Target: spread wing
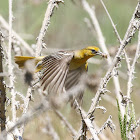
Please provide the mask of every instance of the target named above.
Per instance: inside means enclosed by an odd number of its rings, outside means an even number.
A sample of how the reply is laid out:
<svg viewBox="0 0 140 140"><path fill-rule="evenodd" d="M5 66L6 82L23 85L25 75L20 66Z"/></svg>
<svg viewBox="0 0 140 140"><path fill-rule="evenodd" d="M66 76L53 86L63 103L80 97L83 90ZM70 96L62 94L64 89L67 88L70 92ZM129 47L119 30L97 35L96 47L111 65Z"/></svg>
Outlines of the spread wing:
<svg viewBox="0 0 140 140"><path fill-rule="evenodd" d="M46 57L42 60L42 66L43 68L42 75L41 79L42 81L41 85L43 85L43 90L48 89L48 93L62 93L64 89L65 80L67 76L67 74L69 70L69 65L73 57L73 52L65 52L61 51Z"/></svg>
<svg viewBox="0 0 140 140"><path fill-rule="evenodd" d="M74 70L70 70L68 73L67 78L65 84L65 89L67 90L71 90L69 89L75 88L76 85L81 84L81 83L84 79L85 77L86 79L87 66L88 64L87 63L77 69ZM73 97L73 100L71 101L71 105L75 107L74 103L75 99L76 99L81 106L82 102L82 101L84 90L80 90L76 97Z"/></svg>

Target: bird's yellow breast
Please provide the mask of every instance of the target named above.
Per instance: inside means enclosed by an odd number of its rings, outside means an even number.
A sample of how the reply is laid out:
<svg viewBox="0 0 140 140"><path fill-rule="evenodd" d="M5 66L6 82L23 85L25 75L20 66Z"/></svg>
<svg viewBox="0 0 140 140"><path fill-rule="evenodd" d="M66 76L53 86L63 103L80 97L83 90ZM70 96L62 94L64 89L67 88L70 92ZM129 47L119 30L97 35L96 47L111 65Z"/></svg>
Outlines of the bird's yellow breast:
<svg viewBox="0 0 140 140"><path fill-rule="evenodd" d="M86 56L84 52L80 51L75 51L74 56L71 61L70 63L69 70L73 70L78 68L82 66L82 65L86 63L87 60L91 57L93 56L87 56L89 55Z"/></svg>

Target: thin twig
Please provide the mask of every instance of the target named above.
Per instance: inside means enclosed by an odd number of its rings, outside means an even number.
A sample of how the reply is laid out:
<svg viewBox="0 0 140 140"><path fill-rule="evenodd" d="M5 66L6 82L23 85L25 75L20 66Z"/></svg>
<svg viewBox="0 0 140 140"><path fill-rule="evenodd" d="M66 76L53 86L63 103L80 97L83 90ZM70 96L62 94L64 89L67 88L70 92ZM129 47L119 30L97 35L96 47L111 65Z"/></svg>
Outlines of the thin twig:
<svg viewBox="0 0 140 140"><path fill-rule="evenodd" d="M94 9L90 7L86 0L82 0L82 4L84 9L86 10L84 11L87 11L91 19L97 33L97 39L99 43L99 44L101 47L104 53L105 53L109 56L108 57L107 61L110 66L112 64L112 60L110 56L106 45L104 39L100 26L96 17ZM115 87L117 99L119 100L119 103L121 108L121 112L124 114L123 111L124 113L124 110L122 106L121 105L121 100L120 91L121 91L118 77L114 76L116 77L113 77L113 80ZM94 97L99 97L95 99L99 99L100 95L100 94L97 96ZM113 69L112 73L113 71L113 75L115 73ZM94 101L96 100L91 100ZM104 87L103 89L105 89Z"/></svg>
<svg viewBox="0 0 140 140"><path fill-rule="evenodd" d="M34 52L32 48L30 48L32 47L28 45L27 42L26 42L13 30L12 29L12 34L23 46L30 54L30 55L34 55ZM5 29L9 31L9 25L8 24L2 16L0 14L0 22Z"/></svg>
<svg viewBox="0 0 140 140"><path fill-rule="evenodd" d="M72 126L61 113L62 112L57 111L59 110L54 110L54 111L56 114L60 119L61 121L62 119L62 121L66 127L67 127L71 134L75 137L77 134L76 130L72 127Z"/></svg>
<svg viewBox="0 0 140 140"><path fill-rule="evenodd" d="M60 138L54 128L51 122L52 122L50 117L47 115L45 119L43 118L41 119L45 125L45 126L46 127L41 130L52 138L52 140L60 140ZM46 112L46 114L47 114L47 113Z"/></svg>
<svg viewBox="0 0 140 140"><path fill-rule="evenodd" d="M27 123L28 122L34 118L40 115L44 112L47 112L49 108L49 104L45 101L47 100L43 100L40 104L36 105L33 109L27 112L26 114L19 118L19 120L10 128L6 131L3 131L0 136L0 140L5 140L5 138L9 132L10 133L13 132L15 129L16 128L22 125L23 124Z"/></svg>
<svg viewBox="0 0 140 140"><path fill-rule="evenodd" d="M29 108L29 103L31 99L32 93L32 89L29 85L26 96L24 99L24 103L23 107L24 105L22 115L23 117L27 112ZM25 127L24 123L20 128L20 133L22 137L24 130L24 125Z"/></svg>
<svg viewBox="0 0 140 140"><path fill-rule="evenodd" d="M122 40L120 36L114 23L105 5L103 1L104 0L100 0L108 16L113 28L119 42L121 45ZM127 65L128 69L129 72L130 66L130 62L126 52L124 48L124 51L123 49L124 53Z"/></svg>
<svg viewBox="0 0 140 140"><path fill-rule="evenodd" d="M61 2L63 3L63 1L61 0L50 0L48 4L48 7L47 7L44 19L42 25L38 38L36 46L36 56L40 56L41 51L42 49L42 45L45 35L50 24L50 20L51 16L53 13L54 8Z"/></svg>
<svg viewBox="0 0 140 140"><path fill-rule="evenodd" d="M94 110L96 106L100 96L100 94L105 92L106 91L102 91L106 88L108 82L112 76L112 71L113 73L114 67L115 69L121 60L121 57L120 57L122 54L122 52L127 44L128 44L136 32L140 25L140 23L138 19L135 19L135 15L138 9L138 7L140 4L138 1L138 5L137 5L132 17L129 25L124 38L115 57L112 64L107 72L105 76L102 80L98 90L94 99L90 108L88 112L89 114L93 114L92 113ZM118 100L122 101L121 100L121 99L118 98ZM124 113L125 112L121 113L124 114Z"/></svg>
<svg viewBox="0 0 140 140"><path fill-rule="evenodd" d="M121 44L122 41L119 34L113 21L104 3L103 0L100 0L109 18L113 27L115 33L120 44Z"/></svg>
<svg viewBox="0 0 140 140"><path fill-rule="evenodd" d="M138 39L138 43L135 55L134 59L130 68L128 81L127 86L127 96L130 100L130 95L132 91L132 85L133 87L132 81L134 78L135 69L136 63L138 59L140 56L140 31L139 29Z"/></svg>
<svg viewBox="0 0 140 140"><path fill-rule="evenodd" d="M95 128L92 123L92 121L88 118L86 117L87 115L85 111L81 109L81 108L76 100L75 99L76 106L77 104L77 109L78 109L82 119L82 122L83 120L86 126L89 130L94 140L99 140L99 138L97 134L97 132ZM75 139L75 140L79 139L79 132L78 135Z"/></svg>

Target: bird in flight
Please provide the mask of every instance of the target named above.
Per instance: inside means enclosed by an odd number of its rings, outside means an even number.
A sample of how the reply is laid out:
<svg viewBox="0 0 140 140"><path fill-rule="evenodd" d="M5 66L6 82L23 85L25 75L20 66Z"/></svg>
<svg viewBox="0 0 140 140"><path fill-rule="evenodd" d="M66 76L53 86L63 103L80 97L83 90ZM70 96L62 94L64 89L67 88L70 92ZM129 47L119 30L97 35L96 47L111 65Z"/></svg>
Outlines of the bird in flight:
<svg viewBox="0 0 140 140"><path fill-rule="evenodd" d="M32 58L35 62L36 68L35 72L41 71L41 78L40 76L41 85L43 86L43 90L46 90L47 88L48 94L53 93L63 93L71 88L75 86L80 82L80 78L83 74L83 73L87 72L88 68L88 65L87 60L92 57L98 55L107 58L107 55L101 52L99 48L95 46L89 46L85 48L80 50L73 50L63 51L59 51L55 53L51 54L47 56L34 57L22 56L15 56L15 64L16 62L19 66L19 68L24 68L24 65L27 60L32 60Z"/></svg>

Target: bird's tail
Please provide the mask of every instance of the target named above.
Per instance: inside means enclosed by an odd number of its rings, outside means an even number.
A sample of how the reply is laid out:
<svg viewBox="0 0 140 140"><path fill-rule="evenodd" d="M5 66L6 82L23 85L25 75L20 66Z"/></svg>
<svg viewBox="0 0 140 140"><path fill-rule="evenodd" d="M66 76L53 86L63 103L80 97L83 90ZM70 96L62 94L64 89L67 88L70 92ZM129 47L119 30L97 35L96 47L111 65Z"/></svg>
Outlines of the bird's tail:
<svg viewBox="0 0 140 140"><path fill-rule="evenodd" d="M15 63L18 64L19 68L24 68L24 65L27 60L31 60L34 59L35 61L35 65L37 65L39 61L40 61L45 57L43 56L39 57L35 57L23 56L15 56ZM36 71L34 72L37 72L41 70L42 66L40 65L39 64L36 68Z"/></svg>

